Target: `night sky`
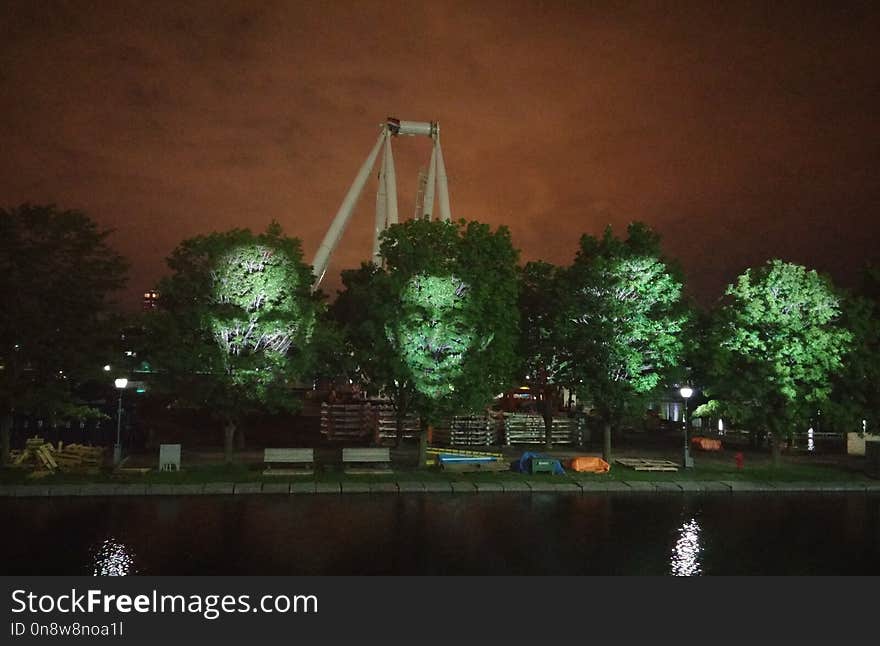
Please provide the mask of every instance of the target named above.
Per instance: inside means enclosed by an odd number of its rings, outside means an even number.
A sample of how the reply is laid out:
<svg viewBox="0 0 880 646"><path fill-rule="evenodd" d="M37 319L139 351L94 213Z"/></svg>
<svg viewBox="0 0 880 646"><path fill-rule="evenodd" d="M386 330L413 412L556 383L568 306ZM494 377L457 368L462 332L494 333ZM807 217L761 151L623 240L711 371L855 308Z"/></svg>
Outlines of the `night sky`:
<svg viewBox="0 0 880 646"><path fill-rule="evenodd" d="M165 273L164 259L183 237L240 226L261 230L274 218L302 242L309 262L385 117L440 122L454 216L509 226L523 259L570 263L581 235L643 219L661 232L667 252L681 260L693 294L708 303L744 268L776 256L831 272L843 284L853 283L866 260L877 257L880 186L880 7L874 3L786 3L444 2L164 2L0 0L0 205L8 207L27 201L82 209L115 232L111 244L132 261L131 282L123 300L129 307ZM323 283L331 293L339 285L338 272L369 258L376 184L369 183ZM398 138L395 149L401 217L411 217L418 170L429 161L429 139Z"/></svg>

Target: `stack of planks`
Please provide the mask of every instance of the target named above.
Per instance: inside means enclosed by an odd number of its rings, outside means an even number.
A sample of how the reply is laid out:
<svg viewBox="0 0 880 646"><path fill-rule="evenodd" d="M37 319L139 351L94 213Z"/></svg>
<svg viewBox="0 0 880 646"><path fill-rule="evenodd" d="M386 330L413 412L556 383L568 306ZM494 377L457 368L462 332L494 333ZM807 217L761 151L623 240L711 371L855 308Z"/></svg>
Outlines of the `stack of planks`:
<svg viewBox="0 0 880 646"><path fill-rule="evenodd" d="M379 434L380 443L384 445L390 445L396 443L396 426L397 422L395 408L390 404L379 403L374 406L378 416ZM405 417L403 423L403 438L410 439L418 438L420 427L419 417L411 414Z"/></svg>
<svg viewBox="0 0 880 646"><path fill-rule="evenodd" d="M619 458L614 461L621 465L632 469L636 471L669 471L671 472L678 471L679 465L671 461L663 459L631 458Z"/></svg>
<svg viewBox="0 0 880 646"><path fill-rule="evenodd" d="M26 440L25 448L21 451L11 451L11 466L32 471L29 477L41 477L56 472L97 474L103 461L104 453L104 448L76 444L64 445L60 440L57 447L39 437L33 437Z"/></svg>
<svg viewBox="0 0 880 646"><path fill-rule="evenodd" d="M543 417L537 414L523 413L510 413L505 415L504 426L504 443L509 446L516 444L543 444L545 440L545 429ZM564 417L553 417L551 433L553 444L576 444L580 442L578 423L576 419Z"/></svg>
<svg viewBox="0 0 880 646"><path fill-rule="evenodd" d="M498 444L498 433L496 421L487 415L479 415L475 416L465 416L453 417L446 428L440 427L433 430L433 439L435 443L445 446L493 446Z"/></svg>
<svg viewBox="0 0 880 646"><path fill-rule="evenodd" d="M328 441L342 441L363 440L373 437L375 433L375 421L372 414L372 410L368 403L336 404L323 403L321 407L321 432Z"/></svg>

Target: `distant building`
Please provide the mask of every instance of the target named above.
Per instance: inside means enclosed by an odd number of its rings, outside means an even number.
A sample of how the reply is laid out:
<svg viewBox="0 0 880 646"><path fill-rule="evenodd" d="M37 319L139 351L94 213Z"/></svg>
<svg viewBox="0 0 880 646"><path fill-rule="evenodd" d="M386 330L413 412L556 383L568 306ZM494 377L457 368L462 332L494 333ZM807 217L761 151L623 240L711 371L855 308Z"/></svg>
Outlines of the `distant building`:
<svg viewBox="0 0 880 646"><path fill-rule="evenodd" d="M156 309L158 306L159 292L154 290L149 290L144 292L143 299L143 310L147 311L148 310Z"/></svg>

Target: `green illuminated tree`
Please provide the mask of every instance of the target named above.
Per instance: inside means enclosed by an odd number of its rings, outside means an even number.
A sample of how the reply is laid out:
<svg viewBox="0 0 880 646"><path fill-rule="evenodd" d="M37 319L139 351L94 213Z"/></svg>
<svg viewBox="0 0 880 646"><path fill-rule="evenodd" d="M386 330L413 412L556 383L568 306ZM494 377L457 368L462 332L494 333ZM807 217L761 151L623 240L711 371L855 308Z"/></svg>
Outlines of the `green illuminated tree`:
<svg viewBox="0 0 880 646"><path fill-rule="evenodd" d="M320 302L310 291L311 269L303 263L299 241L284 236L276 222L264 233L256 236L246 229L195 237L182 242L167 261L173 273L159 284L162 309L150 320L151 358L164 388L182 402L209 410L223 423L225 458L231 462L236 433L242 433L241 422L249 412L296 410L299 402L291 395L290 387L308 371L311 361L309 342Z"/></svg>
<svg viewBox="0 0 880 646"><path fill-rule="evenodd" d="M609 228L600 240L586 235L581 238L578 254L567 274L568 295L560 322L559 337L565 339L566 372L568 381L575 386L580 398L591 401L604 427L603 454L606 461L611 461L611 437L628 410L662 382L665 372L678 363L682 350L681 332L689 317L682 301L682 284L675 271L661 256L658 236L644 224L634 223L629 226L627 240L616 239Z"/></svg>
<svg viewBox="0 0 880 646"><path fill-rule="evenodd" d="M508 385L515 372L518 327L516 265L517 253L510 241L509 232L503 226L494 232L486 225L475 222L450 223L438 221L414 220L390 227L384 234L381 249L387 268L383 270L369 265L343 275L344 289L334 307L345 326L356 355L356 363L367 381L394 401L399 423L409 411L417 412L425 425L442 415L483 410L497 392ZM424 461L426 433L421 433L420 462Z"/></svg>
<svg viewBox="0 0 880 646"><path fill-rule="evenodd" d="M779 463L781 443L798 429L805 429L816 410L827 398L831 389L831 379L839 371L853 336L841 323L841 300L828 279L799 265L773 260L759 268L748 270L727 288L725 301L715 314L713 328L708 345L713 351L709 372L710 382L707 392L712 399L694 414L723 414L751 425L753 431L766 430L771 433L774 465Z"/></svg>
<svg viewBox="0 0 880 646"><path fill-rule="evenodd" d="M537 390L545 427L545 446L548 450L552 444L552 424L553 404L560 382L567 374L568 363L564 353L565 340L562 335L563 328L560 324L560 318L567 295L563 272L559 268L544 262L528 262L520 273L521 287L519 301L521 324L521 343L519 352L523 360L523 371L530 386Z"/></svg>
<svg viewBox="0 0 880 646"><path fill-rule="evenodd" d="M105 242L111 231L101 230L85 213L48 206L25 205L0 212L0 411L3 464L8 457L12 417L15 412L41 415L51 420L81 418L99 415L98 411L84 404L77 394L77 386L89 380L106 378L100 371L113 340L115 316L112 312L110 296L125 284L127 263Z"/></svg>

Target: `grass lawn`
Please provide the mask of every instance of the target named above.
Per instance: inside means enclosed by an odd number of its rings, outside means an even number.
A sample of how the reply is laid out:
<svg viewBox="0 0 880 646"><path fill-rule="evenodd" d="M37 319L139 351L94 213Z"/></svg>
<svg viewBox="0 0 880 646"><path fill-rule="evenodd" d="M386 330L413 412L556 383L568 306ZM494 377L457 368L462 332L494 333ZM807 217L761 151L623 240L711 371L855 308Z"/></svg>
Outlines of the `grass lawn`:
<svg viewBox="0 0 880 646"><path fill-rule="evenodd" d="M130 483L195 484L213 482L292 482L312 480L322 482L445 481L497 482L502 481L558 481L572 480L582 482L637 481L673 482L678 481L776 481L780 482L815 481L827 482L840 481L864 481L869 479L861 471L839 464L805 460L786 460L776 469L767 461L755 461L739 471L732 462L715 459L698 459L695 468L673 472L655 472L637 471L615 464L608 474L596 474L568 472L564 475L522 474L511 471L494 472L452 473L433 468L402 468L389 472L364 475L348 475L338 469L320 470L314 475L292 476L263 476L261 464L208 464L191 466L179 472L159 472L155 470L145 474L116 474L106 471L97 475L55 474L36 479L28 478L26 472L13 469L0 470L0 484L37 484Z"/></svg>

